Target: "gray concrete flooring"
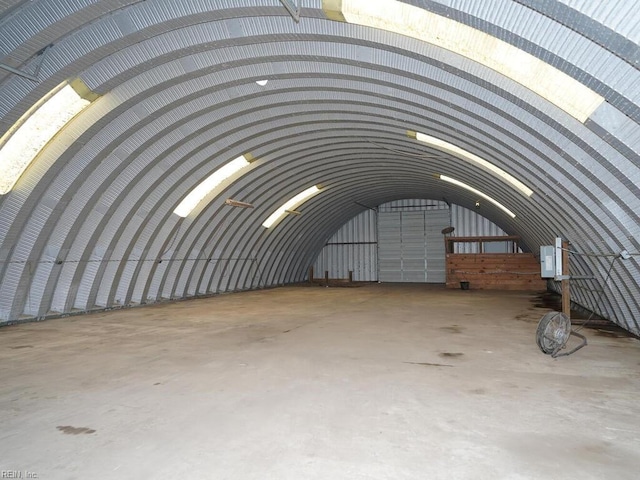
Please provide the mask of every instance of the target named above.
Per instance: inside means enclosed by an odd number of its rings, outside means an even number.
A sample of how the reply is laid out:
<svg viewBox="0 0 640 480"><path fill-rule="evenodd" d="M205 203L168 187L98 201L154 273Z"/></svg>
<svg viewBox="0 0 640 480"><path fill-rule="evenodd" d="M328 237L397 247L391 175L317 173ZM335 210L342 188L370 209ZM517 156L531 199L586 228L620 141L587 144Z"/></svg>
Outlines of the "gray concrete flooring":
<svg viewBox="0 0 640 480"><path fill-rule="evenodd" d="M43 479L465 479L635 479L640 477L640 341L632 338L585 328L590 344L572 356L554 360L539 351L534 340L537 322L547 310L536 306L535 294L451 290L415 285L371 285L358 288L286 287L0 328L0 468Z"/></svg>

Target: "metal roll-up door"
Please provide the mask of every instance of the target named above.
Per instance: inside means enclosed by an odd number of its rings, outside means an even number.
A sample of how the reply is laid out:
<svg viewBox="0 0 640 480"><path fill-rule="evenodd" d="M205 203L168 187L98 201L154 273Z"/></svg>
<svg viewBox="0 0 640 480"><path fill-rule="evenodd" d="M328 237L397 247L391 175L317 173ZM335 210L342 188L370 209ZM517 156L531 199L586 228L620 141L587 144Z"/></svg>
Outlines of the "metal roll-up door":
<svg viewBox="0 0 640 480"><path fill-rule="evenodd" d="M378 263L379 269L378 278L380 282L402 282L402 254L401 231L401 212L380 212L378 216Z"/></svg>
<svg viewBox="0 0 640 480"><path fill-rule="evenodd" d="M449 210L433 210L425 211L425 232L427 283L446 283L446 255L444 239L442 232L443 229L450 225Z"/></svg>
<svg viewBox="0 0 640 480"><path fill-rule="evenodd" d="M423 283L427 281L425 230L425 211L411 211L409 212L401 212L401 240L402 262L402 282L416 282Z"/></svg>
<svg viewBox="0 0 640 480"><path fill-rule="evenodd" d="M444 242L441 230L449 225L449 212L447 208L438 210L386 212L380 212L378 216L378 230L379 282L385 282L445 283L446 279Z"/></svg>

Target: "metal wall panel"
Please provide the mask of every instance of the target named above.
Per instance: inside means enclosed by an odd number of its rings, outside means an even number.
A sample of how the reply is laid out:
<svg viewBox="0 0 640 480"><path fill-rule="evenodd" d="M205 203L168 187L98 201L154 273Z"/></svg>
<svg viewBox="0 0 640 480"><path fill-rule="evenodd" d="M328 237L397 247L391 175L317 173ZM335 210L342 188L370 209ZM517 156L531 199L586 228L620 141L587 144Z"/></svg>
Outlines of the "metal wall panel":
<svg viewBox="0 0 640 480"><path fill-rule="evenodd" d="M445 202L440 200L420 199L402 199L384 203L378 206L378 210L381 212L404 211L414 211L435 210L448 209L449 205Z"/></svg>
<svg viewBox="0 0 640 480"><path fill-rule="evenodd" d="M320 253L313 266L315 277L323 277L326 270L331 278L348 278L349 271L353 272L353 280L358 281L377 281L377 225L376 212L372 210L365 210L347 222L327 241L325 246Z"/></svg>
<svg viewBox="0 0 640 480"><path fill-rule="evenodd" d="M403 269L403 245L383 245L383 256L378 258L377 215L374 210L365 210L347 222L329 239L313 265L315 278L322 278L327 271L330 278L348 278L349 271L353 272L354 281L378 281L378 268L385 272L382 278L392 278L386 281L403 281L403 276L391 272ZM502 229L475 211L453 204L449 210L447 203L442 201L419 199L404 199L378 205L377 209L380 214L410 212L428 212L429 221L424 234L428 240L426 249L419 254L420 269L412 268L407 269L421 271L409 280L409 273L404 281L432 281L436 283L444 282L445 269L443 253L444 244L441 232L445 226L454 226L456 236L501 236L506 234ZM382 232L386 240L390 240L395 235L399 235L401 226L392 227L385 224ZM456 244L456 252L465 253L477 253L477 244ZM391 215L388 219L396 218L400 223L400 215Z"/></svg>
<svg viewBox="0 0 640 480"><path fill-rule="evenodd" d="M501 236L508 235L500 227L481 215L482 209L475 211L456 205L451 205L451 224L455 229L452 235L461 237L468 236ZM479 253L479 248L478 244L472 243L458 243L454 245L454 253Z"/></svg>

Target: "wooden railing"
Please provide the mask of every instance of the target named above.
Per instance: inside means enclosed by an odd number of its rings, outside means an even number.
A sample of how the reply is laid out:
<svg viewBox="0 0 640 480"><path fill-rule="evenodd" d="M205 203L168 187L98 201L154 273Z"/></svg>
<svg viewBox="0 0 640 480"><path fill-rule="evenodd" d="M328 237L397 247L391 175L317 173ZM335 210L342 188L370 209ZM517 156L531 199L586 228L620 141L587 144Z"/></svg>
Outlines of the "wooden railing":
<svg viewBox="0 0 640 480"><path fill-rule="evenodd" d="M447 236L445 239L445 243L446 253L455 253L455 243L471 243L478 244L478 253L485 253L485 244L494 242L507 242L510 248L507 248L507 253L518 253L519 248L518 244L520 240L520 236L481 236L459 237L451 237Z"/></svg>

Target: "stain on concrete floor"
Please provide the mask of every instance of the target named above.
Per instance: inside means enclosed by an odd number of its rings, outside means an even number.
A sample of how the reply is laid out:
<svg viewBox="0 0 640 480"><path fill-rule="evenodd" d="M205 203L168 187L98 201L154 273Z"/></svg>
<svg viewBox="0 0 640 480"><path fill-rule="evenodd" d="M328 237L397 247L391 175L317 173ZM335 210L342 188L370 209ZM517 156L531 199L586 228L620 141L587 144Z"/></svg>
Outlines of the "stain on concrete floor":
<svg viewBox="0 0 640 480"><path fill-rule="evenodd" d="M408 364L425 366L440 367L453 367L453 365L447 364L434 363L424 362L404 362L402 363Z"/></svg>
<svg viewBox="0 0 640 480"><path fill-rule="evenodd" d="M62 426L57 426L56 428L63 433L68 435L72 435L91 434L96 433L96 430L90 428L84 427Z"/></svg>
<svg viewBox="0 0 640 480"><path fill-rule="evenodd" d="M465 354L464 353L456 352L443 352L439 354L440 357L447 358L456 358L461 357Z"/></svg>
<svg viewBox="0 0 640 480"><path fill-rule="evenodd" d="M454 325L450 326L440 327L441 330L446 331L450 333L458 334L463 332L464 328L457 325Z"/></svg>

